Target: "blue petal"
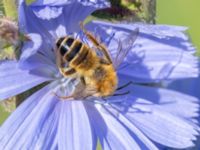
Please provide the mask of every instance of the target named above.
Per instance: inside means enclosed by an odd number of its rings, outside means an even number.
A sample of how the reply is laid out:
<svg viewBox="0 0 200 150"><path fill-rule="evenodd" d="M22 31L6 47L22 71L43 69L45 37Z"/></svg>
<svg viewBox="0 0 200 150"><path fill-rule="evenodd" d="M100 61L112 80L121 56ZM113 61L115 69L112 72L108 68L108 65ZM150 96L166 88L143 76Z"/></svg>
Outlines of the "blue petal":
<svg viewBox="0 0 200 150"><path fill-rule="evenodd" d="M70 149L77 150L89 150L96 149L97 139L90 124L89 119L87 113L83 104L83 102L79 101L61 101L59 105L62 105L60 111L60 117L58 131L58 148L62 150Z"/></svg>
<svg viewBox="0 0 200 150"><path fill-rule="evenodd" d="M109 111L99 105L96 105L90 104L89 103L85 105L89 115L92 123L95 129L95 131L101 143L103 149L107 150L116 149L121 149L132 150L133 148L136 149L140 149L140 147L133 137L131 136L129 132L123 125L123 124L118 121L113 115L109 113Z"/></svg>
<svg viewBox="0 0 200 150"><path fill-rule="evenodd" d="M185 93L199 98L200 100L200 94L199 90L200 82L200 76L197 78L193 78L178 80L175 81L170 83L168 86L168 88L169 88Z"/></svg>
<svg viewBox="0 0 200 150"><path fill-rule="evenodd" d="M196 137L198 134L194 127L189 123L183 119L162 110L156 109L152 109L152 107L147 107L143 110L139 107L138 113L134 113L134 116L131 109L129 114L129 112L127 113L127 117L131 120L133 124L149 137L152 140L163 145L176 148L186 148L194 146L194 145L193 141L196 140ZM138 107L136 107L132 110L138 109Z"/></svg>
<svg viewBox="0 0 200 150"><path fill-rule="evenodd" d="M109 113L104 110L104 113L108 113L106 114L109 115L116 119L124 125L124 129L125 127L129 132L134 140L136 141L140 148L138 149L146 150L150 150L148 149L154 150L158 150L158 148L144 133L139 129L127 118L121 112L111 105L107 105L106 104L105 109L109 110ZM98 105L96 106L101 108L99 111L103 111L102 107ZM115 129L115 132L119 132L120 131L116 128L112 128ZM97 131L98 132L102 132L102 131L103 130L97 129L101 131ZM95 116L95 120L97 117L98 116ZM113 149L112 145L111 148L112 149ZM104 118L104 116L101 117ZM109 124L106 125L109 126ZM102 127L102 122L101 125ZM132 115L134 115L133 113ZM108 130L107 132L109 132ZM112 138L111 140L113 140ZM116 147L117 149L117 146Z"/></svg>
<svg viewBox="0 0 200 150"><path fill-rule="evenodd" d="M170 90L158 88L143 86L137 86L136 85L126 90L134 91L133 94L135 97L139 97L143 99L148 99L146 100L150 101L155 104L159 104L155 107L162 109L164 111L166 111L185 119L191 119L199 116L198 112L199 108L199 100L195 97L191 96L178 92Z"/></svg>
<svg viewBox="0 0 200 150"><path fill-rule="evenodd" d="M19 67L24 70L30 70L31 73L34 74L48 78L54 78L57 73L58 73L58 69L55 63L55 57L54 52L46 45L42 43L44 42L39 34L35 34L33 33L28 35L31 40L29 41L24 42L22 50L22 53L19 62Z"/></svg>
<svg viewBox="0 0 200 150"><path fill-rule="evenodd" d="M120 90L121 94L122 93L129 91L135 96L133 97L138 97L144 99L146 99L156 104L162 104L158 107L162 106L162 109L177 115L180 117L187 119L195 118L199 116L198 112L199 108L199 99L193 96L192 96L175 91L159 88L151 86L152 85L148 86L134 85L132 84L123 89ZM133 79L122 76L119 76L119 87L124 84L129 82ZM125 96L120 97L120 96L116 97L115 96L116 101L120 101L120 99L124 99ZM126 98L127 99L129 99L129 95L127 93ZM111 96L111 102L113 98Z"/></svg>
<svg viewBox="0 0 200 150"><path fill-rule="evenodd" d="M68 5L74 3L79 3L85 6L92 6L92 4L94 8L95 7L98 9L105 7L108 7L110 5L108 1L106 0L38 0L34 1L31 5L32 6L42 6L46 5L53 6L59 6Z"/></svg>
<svg viewBox="0 0 200 150"><path fill-rule="evenodd" d="M121 103L117 103L106 107L111 111L112 113L132 131L132 133L137 135L142 140L146 143L144 138L140 132L145 133L146 137L152 140L157 143L167 146L175 148L186 148L194 146L193 142L198 134L199 127L195 124L197 120L193 118L199 116L198 111L199 110L198 99L191 96L168 90L149 87L140 86L136 86L136 85L125 89L130 91L134 91L132 94L128 95L126 99L122 99Z"/></svg>
<svg viewBox="0 0 200 150"><path fill-rule="evenodd" d="M198 76L198 69L197 65L198 61L196 57L193 55L195 51L191 44L188 40L188 37L182 32L187 28L174 26L158 25L130 24L115 24L98 21L94 21L88 24L88 29L94 32L102 38L104 42L108 44L108 48L114 60L116 56L119 43L119 41L125 38L131 34L136 28L139 28L139 34L134 45L127 56L124 61L118 69L119 73L125 75L133 77L135 82L158 82L161 80L165 79L165 80L181 78L194 77Z"/></svg>
<svg viewBox="0 0 200 150"><path fill-rule="evenodd" d="M60 105L57 104L52 111L52 113L47 116L45 121L42 127L41 128L40 133L37 138L37 140L33 141L30 147L34 147L31 149L58 149L58 139L57 135L58 129L58 122L60 114Z"/></svg>
<svg viewBox="0 0 200 150"><path fill-rule="evenodd" d="M42 33L40 34L44 33L43 36L49 38L52 40L51 38L57 38L61 36L68 34L66 33L78 32L79 28L79 22L84 20L90 14L97 9L103 8L109 6L108 2L101 0L97 0L95 1L91 0L87 1L83 0L68 1L64 0L65 1L60 1L53 0L49 1L39 0L35 2L29 6L27 6L23 0L21 0L19 7L19 22L21 30L25 30L27 32Z"/></svg>
<svg viewBox="0 0 200 150"><path fill-rule="evenodd" d="M37 53L37 54L34 55L30 57L23 61L20 61L19 66L21 69L25 70L29 70L31 74L33 74L37 75L41 77L51 78L55 78L58 73L58 69L56 65L53 62L43 55Z"/></svg>
<svg viewBox="0 0 200 150"><path fill-rule="evenodd" d="M50 132L43 132L44 129L45 131L45 127L47 128L52 127L52 131L53 130L55 130L55 126L53 124L49 125L46 124L46 120L52 119L49 116L53 117L54 110L58 101L54 97L51 90L52 86L53 85L49 85L34 94L18 107L15 112L13 112L11 116L7 119L0 129L0 145L1 149L13 149L11 148L20 149L28 149L36 147L43 147L40 145L35 145L36 143L39 144L37 139L41 139L42 135ZM55 138L53 133L50 133L51 136L46 139L48 143L41 143L44 144L53 144L53 139L51 138Z"/></svg>
<svg viewBox="0 0 200 150"><path fill-rule="evenodd" d="M118 113L119 114L115 117L117 118L122 122L123 122L126 127L128 128L130 133L132 132L132 136L135 137L137 137L137 142L139 141L140 146L142 150L157 150L159 149L157 145L156 147L156 144L147 137L143 131L142 131L130 121L127 117L122 114Z"/></svg>
<svg viewBox="0 0 200 150"><path fill-rule="evenodd" d="M27 59L32 56L38 53L39 53L45 56L50 60L48 61L52 60L50 61L55 61L55 55L53 51L53 49L50 44L49 46L46 41L47 40L42 39L41 35L39 34L34 33L30 33L29 35L28 33L28 37L31 39L29 41L25 41L23 44L22 51L22 53L20 57L20 63L23 63Z"/></svg>
<svg viewBox="0 0 200 150"><path fill-rule="evenodd" d="M19 69L18 64L16 61L4 61L0 63L0 78L1 76L0 85L0 99L2 100L13 96L23 92L33 87L46 81L48 81L52 79L50 78L45 78L38 76L30 74L28 71Z"/></svg>
<svg viewBox="0 0 200 150"><path fill-rule="evenodd" d="M18 13L19 11L19 19L18 17L20 31L22 32L29 33L35 33L40 35L45 39L46 43L50 43L51 45L52 41L52 36L46 28L41 24L40 19L37 18L31 9L31 8L26 5L24 1L21 1L19 4Z"/></svg>

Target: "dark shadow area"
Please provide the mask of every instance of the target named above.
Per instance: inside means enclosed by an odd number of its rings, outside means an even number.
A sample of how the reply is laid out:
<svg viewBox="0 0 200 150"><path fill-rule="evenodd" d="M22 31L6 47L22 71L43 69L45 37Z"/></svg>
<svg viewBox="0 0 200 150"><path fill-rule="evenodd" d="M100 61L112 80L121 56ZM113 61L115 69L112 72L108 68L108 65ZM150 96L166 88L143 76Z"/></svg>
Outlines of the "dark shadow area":
<svg viewBox="0 0 200 150"><path fill-rule="evenodd" d="M138 12L141 12L141 4L142 6L141 2L134 0L127 0L127 3L131 3L134 4L135 8L135 10L132 10L123 5L122 4L122 0L110 0L111 6L110 8L101 9L96 11L92 13L93 16L104 19L111 20L115 19L119 20L128 19L130 17L135 19L133 20L138 20L138 21L140 20L138 14Z"/></svg>

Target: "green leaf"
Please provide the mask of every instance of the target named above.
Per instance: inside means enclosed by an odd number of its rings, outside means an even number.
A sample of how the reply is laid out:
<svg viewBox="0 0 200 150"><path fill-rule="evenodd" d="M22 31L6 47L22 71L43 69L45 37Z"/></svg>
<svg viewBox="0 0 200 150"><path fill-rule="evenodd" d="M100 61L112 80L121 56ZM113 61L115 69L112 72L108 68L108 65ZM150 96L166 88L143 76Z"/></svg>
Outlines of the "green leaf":
<svg viewBox="0 0 200 150"><path fill-rule="evenodd" d="M4 46L3 44L3 49L7 49L11 47L13 45L9 44L5 44Z"/></svg>
<svg viewBox="0 0 200 150"><path fill-rule="evenodd" d="M135 11L133 10L137 10L137 8L136 4L132 2L132 3L125 0L122 0L121 3L121 5L129 9L130 10Z"/></svg>

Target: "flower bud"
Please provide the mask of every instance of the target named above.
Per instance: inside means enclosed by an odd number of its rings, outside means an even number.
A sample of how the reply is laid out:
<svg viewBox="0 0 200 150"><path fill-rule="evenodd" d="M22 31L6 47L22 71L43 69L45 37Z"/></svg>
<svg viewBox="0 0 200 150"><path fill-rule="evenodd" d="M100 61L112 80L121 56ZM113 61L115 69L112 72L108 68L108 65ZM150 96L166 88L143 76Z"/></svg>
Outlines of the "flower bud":
<svg viewBox="0 0 200 150"><path fill-rule="evenodd" d="M18 44L19 38L18 26L17 26L16 22L15 22L8 18L0 18L0 35L1 41L2 39L5 43L14 45L16 46Z"/></svg>

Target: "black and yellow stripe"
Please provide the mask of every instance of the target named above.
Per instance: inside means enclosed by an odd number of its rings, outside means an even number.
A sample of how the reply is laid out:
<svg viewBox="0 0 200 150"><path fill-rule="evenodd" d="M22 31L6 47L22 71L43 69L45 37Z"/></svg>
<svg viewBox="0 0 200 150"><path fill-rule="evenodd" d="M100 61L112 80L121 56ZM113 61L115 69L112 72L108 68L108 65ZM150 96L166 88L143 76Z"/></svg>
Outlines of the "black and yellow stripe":
<svg viewBox="0 0 200 150"><path fill-rule="evenodd" d="M56 43L56 45L58 49L59 50L61 55L64 56L70 49L70 48L74 41L74 39L70 37L69 38L65 37L63 37L59 39L58 40Z"/></svg>
<svg viewBox="0 0 200 150"><path fill-rule="evenodd" d="M82 62L86 59L89 52L89 47L84 44L78 40L73 39L75 38L69 37L63 37L59 39L56 43L56 45L58 49L59 50L61 55L64 59L65 60L69 63L72 61L73 61L73 66L77 66L81 64L81 62Z"/></svg>

